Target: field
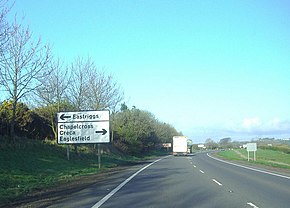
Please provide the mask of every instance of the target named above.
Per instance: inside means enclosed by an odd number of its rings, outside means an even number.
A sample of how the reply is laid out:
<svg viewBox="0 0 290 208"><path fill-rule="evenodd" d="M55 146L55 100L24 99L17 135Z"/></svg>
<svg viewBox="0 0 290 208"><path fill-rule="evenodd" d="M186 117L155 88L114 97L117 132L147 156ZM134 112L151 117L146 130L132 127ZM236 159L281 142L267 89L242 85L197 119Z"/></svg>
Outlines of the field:
<svg viewBox="0 0 290 208"><path fill-rule="evenodd" d="M117 154L103 154L101 160L101 169L98 168L98 158L96 154L88 151L83 150L77 155L71 151L70 156L70 160L67 160L66 151L66 146L60 146L31 141L25 141L25 145L20 147L0 147L0 207L12 201L23 198L27 194L57 185L78 179L83 176L87 176L107 171L108 169L120 166L133 164L138 161L145 159L143 158L139 158Z"/></svg>
<svg viewBox="0 0 290 208"><path fill-rule="evenodd" d="M250 152L250 159L249 163L254 164L259 164L268 166L273 167L281 168L290 169L290 154L281 151L277 151L265 149L259 149L259 147L256 153L256 161L253 161L253 152ZM232 150L222 151L218 153L218 157L219 156L226 159L238 161L247 161L248 157L248 153L247 153L246 149L234 149Z"/></svg>

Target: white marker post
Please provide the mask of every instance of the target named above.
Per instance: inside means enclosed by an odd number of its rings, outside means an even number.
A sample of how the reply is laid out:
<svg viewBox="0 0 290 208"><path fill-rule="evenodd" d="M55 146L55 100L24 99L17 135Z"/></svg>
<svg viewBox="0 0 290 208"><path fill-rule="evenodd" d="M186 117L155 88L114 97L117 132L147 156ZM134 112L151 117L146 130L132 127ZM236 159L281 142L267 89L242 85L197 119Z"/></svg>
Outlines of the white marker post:
<svg viewBox="0 0 290 208"><path fill-rule="evenodd" d="M256 161L256 155L257 147L257 143L247 143L247 147L248 157L248 162L250 159L250 152L254 152L254 161Z"/></svg>

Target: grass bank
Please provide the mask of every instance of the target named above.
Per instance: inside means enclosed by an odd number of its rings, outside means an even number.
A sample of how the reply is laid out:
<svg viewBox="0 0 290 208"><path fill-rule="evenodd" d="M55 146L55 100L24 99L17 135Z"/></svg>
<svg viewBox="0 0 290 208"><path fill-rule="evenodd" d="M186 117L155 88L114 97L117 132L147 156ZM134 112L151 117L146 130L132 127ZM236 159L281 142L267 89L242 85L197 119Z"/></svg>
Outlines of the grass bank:
<svg viewBox="0 0 290 208"><path fill-rule="evenodd" d="M260 164L272 167L290 169L290 154L281 151L277 151L265 149L259 149L259 147L256 153L256 161L253 161L253 152L250 152L250 159L249 163L256 164ZM222 151L217 154L217 155L221 157L229 160L238 161L247 161L248 155L246 149L235 149L233 150Z"/></svg>
<svg viewBox="0 0 290 208"><path fill-rule="evenodd" d="M6 145L0 147L0 207L12 201L22 198L27 194L45 188L53 187L57 184L64 183L85 176L99 173L111 168L124 165L128 165L138 161L146 159L119 154L103 154L101 158L101 169L98 168L98 156L87 148L79 148L80 151L79 156L72 152L70 154L70 160L67 160L66 153L66 146L62 146L47 144L37 141L26 140L21 143L24 144L13 147Z"/></svg>

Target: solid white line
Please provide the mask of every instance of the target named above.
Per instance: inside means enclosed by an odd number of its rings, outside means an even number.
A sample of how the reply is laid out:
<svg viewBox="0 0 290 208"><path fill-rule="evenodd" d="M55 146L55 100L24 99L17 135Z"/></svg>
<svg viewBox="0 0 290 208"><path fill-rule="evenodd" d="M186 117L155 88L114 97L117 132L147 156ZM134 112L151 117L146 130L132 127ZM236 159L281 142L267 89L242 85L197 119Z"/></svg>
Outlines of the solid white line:
<svg viewBox="0 0 290 208"><path fill-rule="evenodd" d="M222 184L215 179L212 179L214 182L220 186L222 186Z"/></svg>
<svg viewBox="0 0 290 208"><path fill-rule="evenodd" d="M147 165L141 169L139 170L128 178L114 189L108 194L104 197L98 202L93 206L91 207L94 208L98 208L104 203L117 192L125 185L137 175L144 170L155 163L165 158L169 157L171 156L167 156L162 158L161 158Z"/></svg>
<svg viewBox="0 0 290 208"><path fill-rule="evenodd" d="M204 173L204 171L200 170L198 170L202 173Z"/></svg>
<svg viewBox="0 0 290 208"><path fill-rule="evenodd" d="M260 208L254 204L250 202L246 203L254 208Z"/></svg>
<svg viewBox="0 0 290 208"><path fill-rule="evenodd" d="M210 155L209 154L208 152L207 155L207 156L218 161L226 163L232 165L243 168L258 172L271 175L283 178L290 179L290 177L288 176L286 176L278 174L265 171L249 167L237 164L236 164L226 161L216 158Z"/></svg>

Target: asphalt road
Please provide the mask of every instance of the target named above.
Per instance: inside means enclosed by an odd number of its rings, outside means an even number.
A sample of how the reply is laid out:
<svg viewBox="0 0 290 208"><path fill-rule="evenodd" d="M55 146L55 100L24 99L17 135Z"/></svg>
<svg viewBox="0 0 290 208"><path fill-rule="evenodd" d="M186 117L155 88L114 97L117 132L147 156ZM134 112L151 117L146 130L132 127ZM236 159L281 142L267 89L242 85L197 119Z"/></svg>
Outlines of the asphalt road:
<svg viewBox="0 0 290 208"><path fill-rule="evenodd" d="M227 208L239 207L280 208L290 206L290 177L282 177L252 170L222 162L211 158L205 152L194 156L182 157L176 157L170 156L154 162L132 167L125 171L112 175L90 187L74 194L70 195L59 201L55 201L51 208L56 207L99 207L103 208L122 207L148 207L155 208L186 207L211 208L216 207Z"/></svg>

